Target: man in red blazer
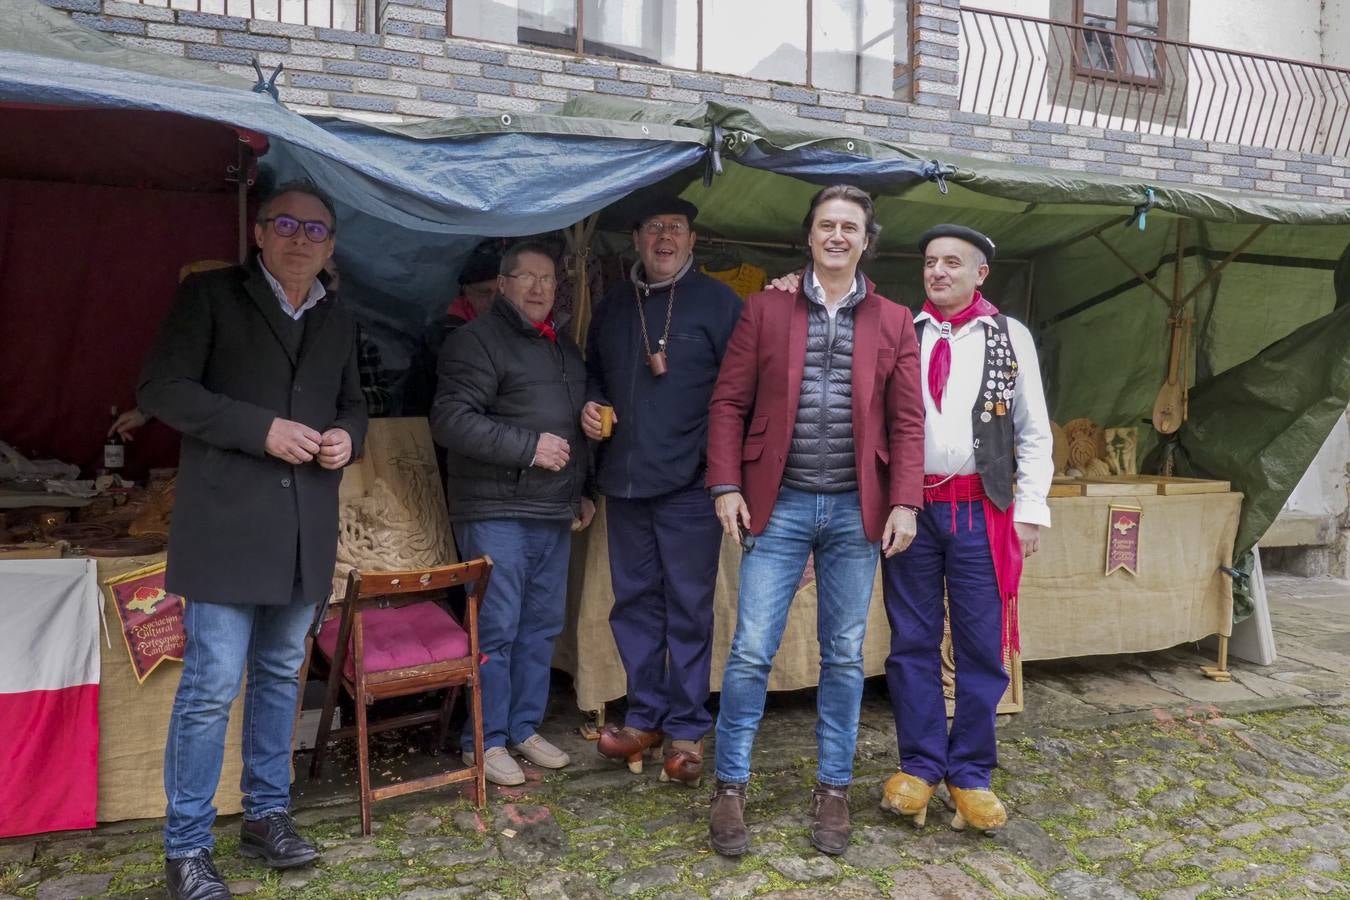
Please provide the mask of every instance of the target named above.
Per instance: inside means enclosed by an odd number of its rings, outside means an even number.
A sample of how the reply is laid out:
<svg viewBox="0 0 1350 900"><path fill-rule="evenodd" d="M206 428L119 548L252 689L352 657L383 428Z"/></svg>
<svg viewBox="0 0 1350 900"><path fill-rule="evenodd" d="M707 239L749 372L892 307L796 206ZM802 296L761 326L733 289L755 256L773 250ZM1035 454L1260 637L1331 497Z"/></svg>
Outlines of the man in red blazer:
<svg viewBox="0 0 1350 900"><path fill-rule="evenodd" d="M857 735L863 679L862 646L880 550L891 556L904 550L913 538L922 495L924 410L914 326L909 310L880 296L857 268L862 257L874 249L879 230L870 196L855 187L837 184L816 194L802 225L812 258L796 293L770 290L749 296L724 358L710 408L707 482L726 535L740 534L743 548L736 629L723 677L716 733L716 785L710 813L711 844L718 853L736 857L749 847L743 813L754 736L763 713L768 677L809 554L815 555L821 661L818 694L818 773L812 796L812 844L825 853L844 852L850 833L847 799Z"/></svg>

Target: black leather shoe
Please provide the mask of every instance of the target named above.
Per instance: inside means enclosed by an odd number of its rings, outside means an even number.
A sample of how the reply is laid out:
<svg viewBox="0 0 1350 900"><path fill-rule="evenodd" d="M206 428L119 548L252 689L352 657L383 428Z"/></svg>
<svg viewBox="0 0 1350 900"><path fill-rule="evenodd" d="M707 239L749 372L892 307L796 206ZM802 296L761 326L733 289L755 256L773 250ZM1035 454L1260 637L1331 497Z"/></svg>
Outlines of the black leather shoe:
<svg viewBox="0 0 1350 900"><path fill-rule="evenodd" d="M242 856L252 859L258 859L271 868L285 869L306 865L317 859L320 853L313 845L299 835L289 814L282 812L276 812L258 820L246 820L242 823L239 850Z"/></svg>
<svg viewBox="0 0 1350 900"><path fill-rule="evenodd" d="M231 900L231 892L214 866L210 851L203 850L194 855L177 859L165 859L165 872L168 894L171 900Z"/></svg>

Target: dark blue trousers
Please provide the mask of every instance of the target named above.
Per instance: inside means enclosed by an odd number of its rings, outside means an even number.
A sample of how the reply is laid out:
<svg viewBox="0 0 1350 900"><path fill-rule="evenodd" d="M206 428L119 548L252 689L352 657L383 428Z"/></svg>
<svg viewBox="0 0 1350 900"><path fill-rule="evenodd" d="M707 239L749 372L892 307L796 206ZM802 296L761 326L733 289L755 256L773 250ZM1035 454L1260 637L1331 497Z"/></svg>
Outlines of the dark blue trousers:
<svg viewBox="0 0 1350 900"><path fill-rule="evenodd" d="M697 741L711 728L712 720L706 706L709 690L715 583L723 533L707 491L698 485L653 498L632 500L607 498L606 508L609 554L614 600L609 622L627 675L628 708L625 725L644 730L663 730L671 739Z"/></svg>
<svg viewBox="0 0 1350 900"><path fill-rule="evenodd" d="M895 717L901 767L906 772L933 784L945 779L959 788L987 788L997 761L995 726L996 708L1010 682L1002 660L1001 602L987 538L982 502L928 503L918 517L917 536L907 551L883 561L884 600L892 632L891 651L886 663L887 682ZM956 670L955 714L949 734L941 680L944 584L948 594Z"/></svg>

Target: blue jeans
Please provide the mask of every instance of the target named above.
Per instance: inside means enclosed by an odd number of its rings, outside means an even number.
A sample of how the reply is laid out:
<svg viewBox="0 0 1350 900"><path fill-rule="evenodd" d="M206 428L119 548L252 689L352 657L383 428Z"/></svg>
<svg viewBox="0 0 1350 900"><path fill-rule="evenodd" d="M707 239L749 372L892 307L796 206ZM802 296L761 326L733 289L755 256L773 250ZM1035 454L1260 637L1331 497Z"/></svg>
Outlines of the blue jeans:
<svg viewBox="0 0 1350 900"><path fill-rule="evenodd" d="M305 637L317 611L313 603L295 602L283 605L228 605L188 601L184 618L187 639L182 674L173 705L165 752L164 783L167 802L164 838L166 857L180 858L214 846L211 830L217 812L212 802L220 779L230 709L246 673L242 747L243 769L241 784L245 819L257 819L289 808L291 775L290 763L299 671L305 656Z"/></svg>
<svg viewBox="0 0 1350 900"><path fill-rule="evenodd" d="M480 652L488 658L481 666L484 749L521 743L536 733L547 706L553 643L563 627L571 543L570 520L495 519L461 523L454 527L462 560L488 555L495 563L478 618ZM474 746L471 720L460 737L463 751L471 752Z"/></svg>
<svg viewBox="0 0 1350 900"><path fill-rule="evenodd" d="M817 596L817 629L821 655L817 697L818 782L844 787L851 782L864 677L862 650L880 548L864 534L857 492L814 494L782 487L765 530L742 558L736 629L722 680L720 708L716 729L716 776L724 782L748 782L753 740L763 714L769 675L809 553L814 553Z"/></svg>

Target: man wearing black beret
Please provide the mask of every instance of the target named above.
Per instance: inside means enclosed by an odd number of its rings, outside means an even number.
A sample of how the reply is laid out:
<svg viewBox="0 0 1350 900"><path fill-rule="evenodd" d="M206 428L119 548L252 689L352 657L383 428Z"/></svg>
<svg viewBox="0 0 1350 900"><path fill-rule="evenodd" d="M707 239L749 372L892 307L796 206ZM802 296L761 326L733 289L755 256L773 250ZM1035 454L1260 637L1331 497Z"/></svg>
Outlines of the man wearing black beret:
<svg viewBox="0 0 1350 900"><path fill-rule="evenodd" d="M605 500L614 605L609 622L627 677L627 712L623 728L608 727L599 739L598 752L641 772L643 754L669 740L661 779L697 785L703 773L703 737L713 722L708 711L714 594L722 536L711 498L703 488L709 403L726 347L740 314L740 300L728 286L698 271L693 262L695 205L677 196L652 197L639 208L631 229L638 258L627 278L608 292L594 314L587 345L587 402L580 421L586 436L598 441L596 482Z"/></svg>
<svg viewBox="0 0 1350 900"><path fill-rule="evenodd" d="M925 402L924 503L914 541L904 554L882 560L884 596L893 639L885 670L897 727L900 770L885 783L882 805L922 825L936 784L945 780L957 808L953 828L995 829L1006 823L1006 810L990 788L991 773L997 764L995 712L1008 684L1004 653L1018 650L1016 598L1024 558L1039 549L1039 529L1051 525L1047 496L1053 473L1052 440L1035 347L1025 325L1004 315L980 293L996 249L990 238L966 226L944 224L931 229L920 238L927 300L916 318ZM956 708L949 735L941 677L940 649L944 630L944 593L948 600L956 665Z"/></svg>

